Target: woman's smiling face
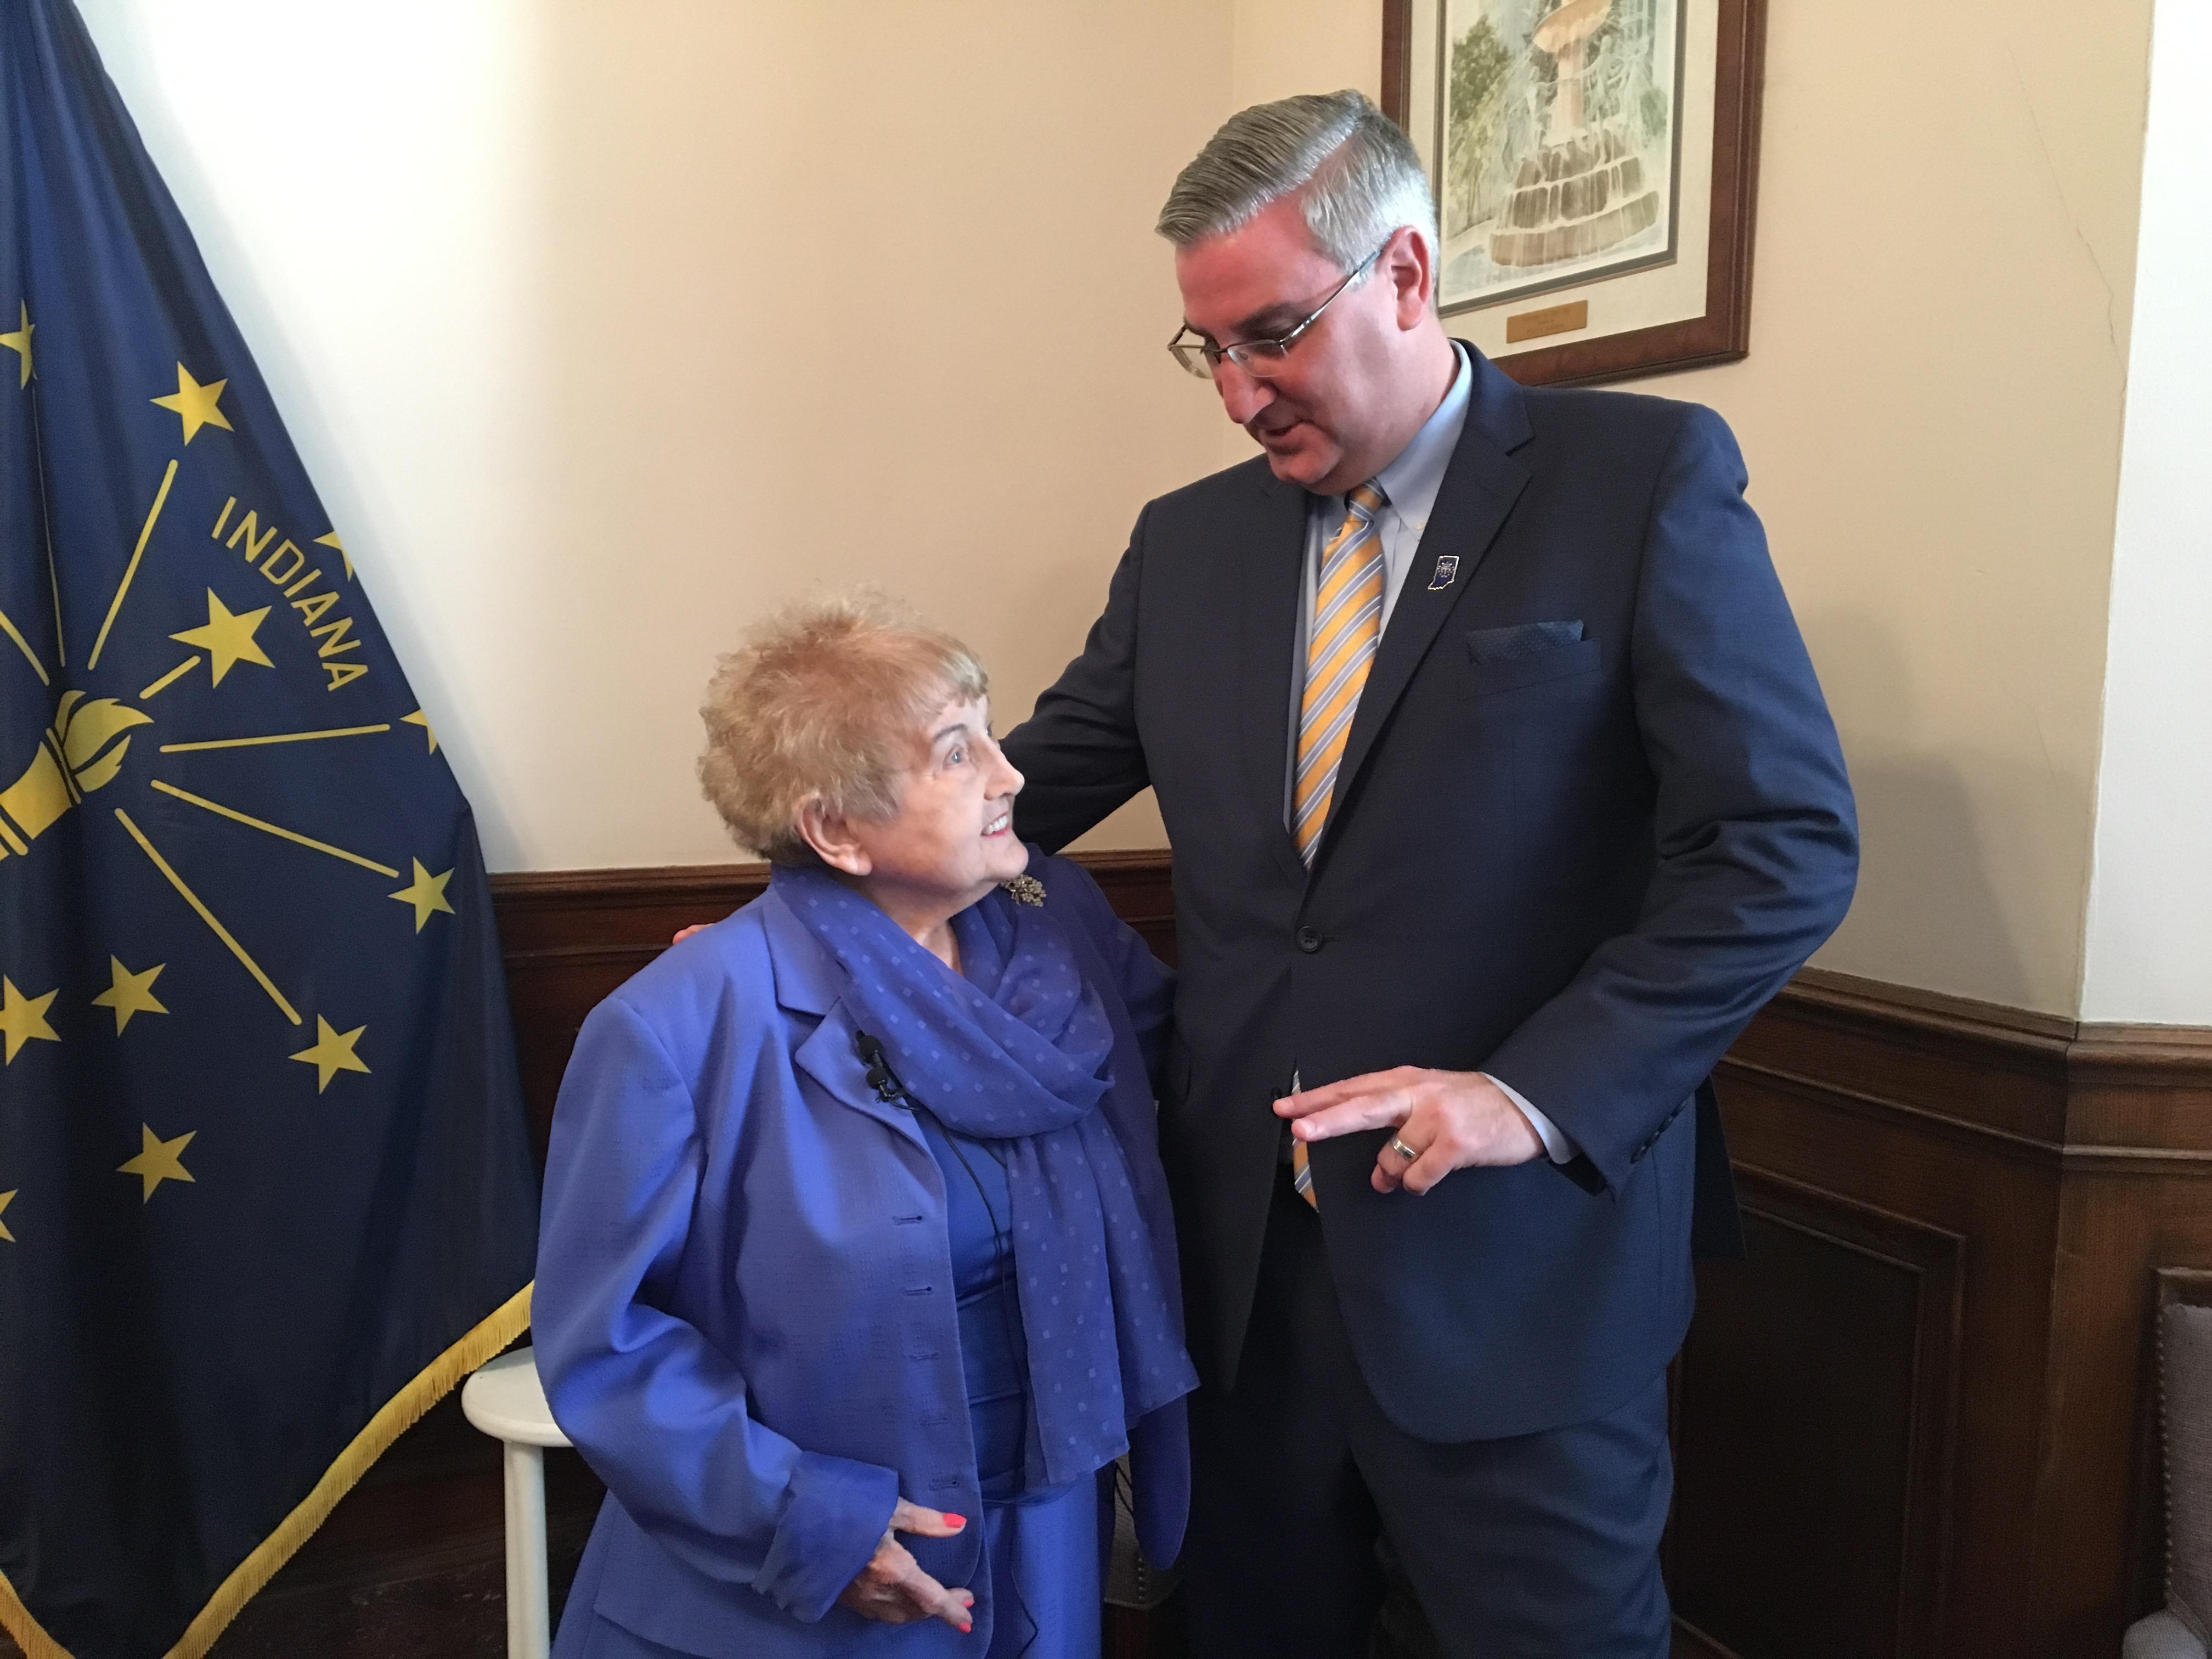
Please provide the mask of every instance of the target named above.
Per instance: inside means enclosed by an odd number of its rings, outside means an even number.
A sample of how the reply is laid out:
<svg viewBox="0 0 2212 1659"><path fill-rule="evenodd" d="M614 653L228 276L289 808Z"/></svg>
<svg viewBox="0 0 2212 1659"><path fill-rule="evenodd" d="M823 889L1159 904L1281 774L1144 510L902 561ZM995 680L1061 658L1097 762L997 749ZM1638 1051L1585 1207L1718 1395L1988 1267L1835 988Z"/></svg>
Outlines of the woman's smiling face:
<svg viewBox="0 0 2212 1659"><path fill-rule="evenodd" d="M950 702L926 723L918 740L927 747L918 769L907 776L896 814L885 820L848 819L842 824L859 868L838 860L859 889L903 924L933 914L941 921L977 902L995 885L1024 872L1028 852L1012 831L1012 807L1024 780L1006 758L991 732L988 699Z"/></svg>

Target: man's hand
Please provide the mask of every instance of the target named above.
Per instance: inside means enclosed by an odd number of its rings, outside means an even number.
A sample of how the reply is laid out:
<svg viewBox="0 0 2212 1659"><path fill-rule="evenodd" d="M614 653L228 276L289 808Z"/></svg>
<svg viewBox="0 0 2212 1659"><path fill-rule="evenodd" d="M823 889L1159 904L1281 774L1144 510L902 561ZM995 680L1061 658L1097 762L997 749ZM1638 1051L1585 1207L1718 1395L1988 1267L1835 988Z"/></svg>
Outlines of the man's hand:
<svg viewBox="0 0 2212 1659"><path fill-rule="evenodd" d="M1370 1180L1376 1191L1387 1194L1401 1187L1416 1194L1426 1193L1453 1170L1468 1167L1516 1165L1546 1155L1543 1144L1529 1121L1496 1084L1484 1074L1402 1066L1365 1074L1277 1099L1276 1114L1291 1120L1294 1138L1308 1143L1365 1130L1392 1128L1397 1133L1379 1153Z"/></svg>
<svg viewBox="0 0 2212 1659"><path fill-rule="evenodd" d="M966 1589L946 1589L923 1571L895 1535L902 1532L933 1537L955 1536L966 1527L965 1518L919 1507L902 1498L898 1500L888 1528L870 1561L836 1599L840 1604L870 1620L898 1625L933 1617L941 1619L964 1634L971 1632L973 1595Z"/></svg>

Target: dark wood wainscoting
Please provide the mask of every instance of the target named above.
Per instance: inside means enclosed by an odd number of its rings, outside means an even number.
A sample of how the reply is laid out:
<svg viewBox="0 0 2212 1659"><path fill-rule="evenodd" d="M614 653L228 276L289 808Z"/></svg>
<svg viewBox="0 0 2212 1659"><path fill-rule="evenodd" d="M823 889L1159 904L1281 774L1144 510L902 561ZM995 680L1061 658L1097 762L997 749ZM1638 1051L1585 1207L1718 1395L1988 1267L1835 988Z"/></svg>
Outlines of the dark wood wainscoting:
<svg viewBox="0 0 2212 1659"><path fill-rule="evenodd" d="M2153 1319L2159 1298L2212 1267L2212 1032L2087 1025L1808 970L1754 1022L1724 1063L1718 1081L1753 1242L1750 1260L1701 1266L1701 1305L1679 1372L1680 1479L1669 1564L1687 1651L1750 1659L2002 1656L2111 1659L2130 1619L2155 1603L2163 1543L2154 1459Z"/></svg>
<svg viewBox="0 0 2212 1659"><path fill-rule="evenodd" d="M1667 1553L1685 1653L1724 1659L2112 1659L2128 1620L2156 1602L2162 1541L2150 1359L2154 1310L2162 1297L2212 1298L2212 1032L2095 1027L1808 971L1745 1033L1719 1076L1753 1248L1747 1261L1702 1264L1700 1312L1677 1370L1678 1501ZM401 1442L217 1646L224 1656L498 1655L503 1651L498 1457L447 1401ZM569 1045L586 1012L690 922L715 919L761 890L757 866L734 866L495 877L526 1091L540 1146ZM1086 860L1123 915L1172 958L1172 908L1164 855L1121 853ZM589 1524L598 1486L572 1453L553 1455L547 1471L557 1595ZM1142 1624L1116 1628L1116 1656L1148 1651Z"/></svg>
<svg viewBox="0 0 2212 1659"><path fill-rule="evenodd" d="M1699 1630L1726 1629L1737 1652L1825 1659L1929 1651L1942 1577L1942 1515L1950 1467L1965 1253L1960 1236L1747 1169L1740 1174L1750 1255L1745 1261L1706 1263L1701 1271L1699 1314L1678 1367L1678 1500L1668 1569L1677 1602L1697 1615ZM1807 1608L1826 1610L1817 1626L1802 1623Z"/></svg>

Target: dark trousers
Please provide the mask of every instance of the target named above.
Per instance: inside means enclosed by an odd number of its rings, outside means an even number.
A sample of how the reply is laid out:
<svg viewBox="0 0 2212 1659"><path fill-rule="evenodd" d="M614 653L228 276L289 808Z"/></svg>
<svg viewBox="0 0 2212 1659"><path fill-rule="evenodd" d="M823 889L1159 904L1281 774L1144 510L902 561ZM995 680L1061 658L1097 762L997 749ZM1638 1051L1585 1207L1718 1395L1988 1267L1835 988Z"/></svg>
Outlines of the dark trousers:
<svg viewBox="0 0 2212 1659"><path fill-rule="evenodd" d="M1671 1613L1656 1558L1673 1489L1663 1373L1617 1410L1589 1422L1506 1439L1440 1445L1412 1438L1385 1419L1363 1380L1341 1322L1324 1255L1321 1219L1291 1192L1285 1170L1271 1209L1255 1304L1235 1389L1202 1391L1193 1400L1194 1504L1185 1560L1194 1652L1208 1659L1360 1659L1385 1588L1377 1542L1393 1553L1447 1659L1667 1659Z"/></svg>

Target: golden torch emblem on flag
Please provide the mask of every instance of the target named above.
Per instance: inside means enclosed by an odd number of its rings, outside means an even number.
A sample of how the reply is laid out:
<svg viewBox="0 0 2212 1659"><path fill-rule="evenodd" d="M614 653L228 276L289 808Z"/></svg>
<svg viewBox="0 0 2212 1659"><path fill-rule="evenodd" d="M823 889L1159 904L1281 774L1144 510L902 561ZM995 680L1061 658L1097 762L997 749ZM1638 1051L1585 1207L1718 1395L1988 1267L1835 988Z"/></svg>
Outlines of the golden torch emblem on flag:
<svg viewBox="0 0 2212 1659"><path fill-rule="evenodd" d="M64 694L53 724L44 734L31 761L14 782L0 791L0 859L27 854L28 845L88 794L110 783L117 775L130 744L129 727L152 723L149 715L109 697L83 702L84 693L73 690Z"/></svg>

